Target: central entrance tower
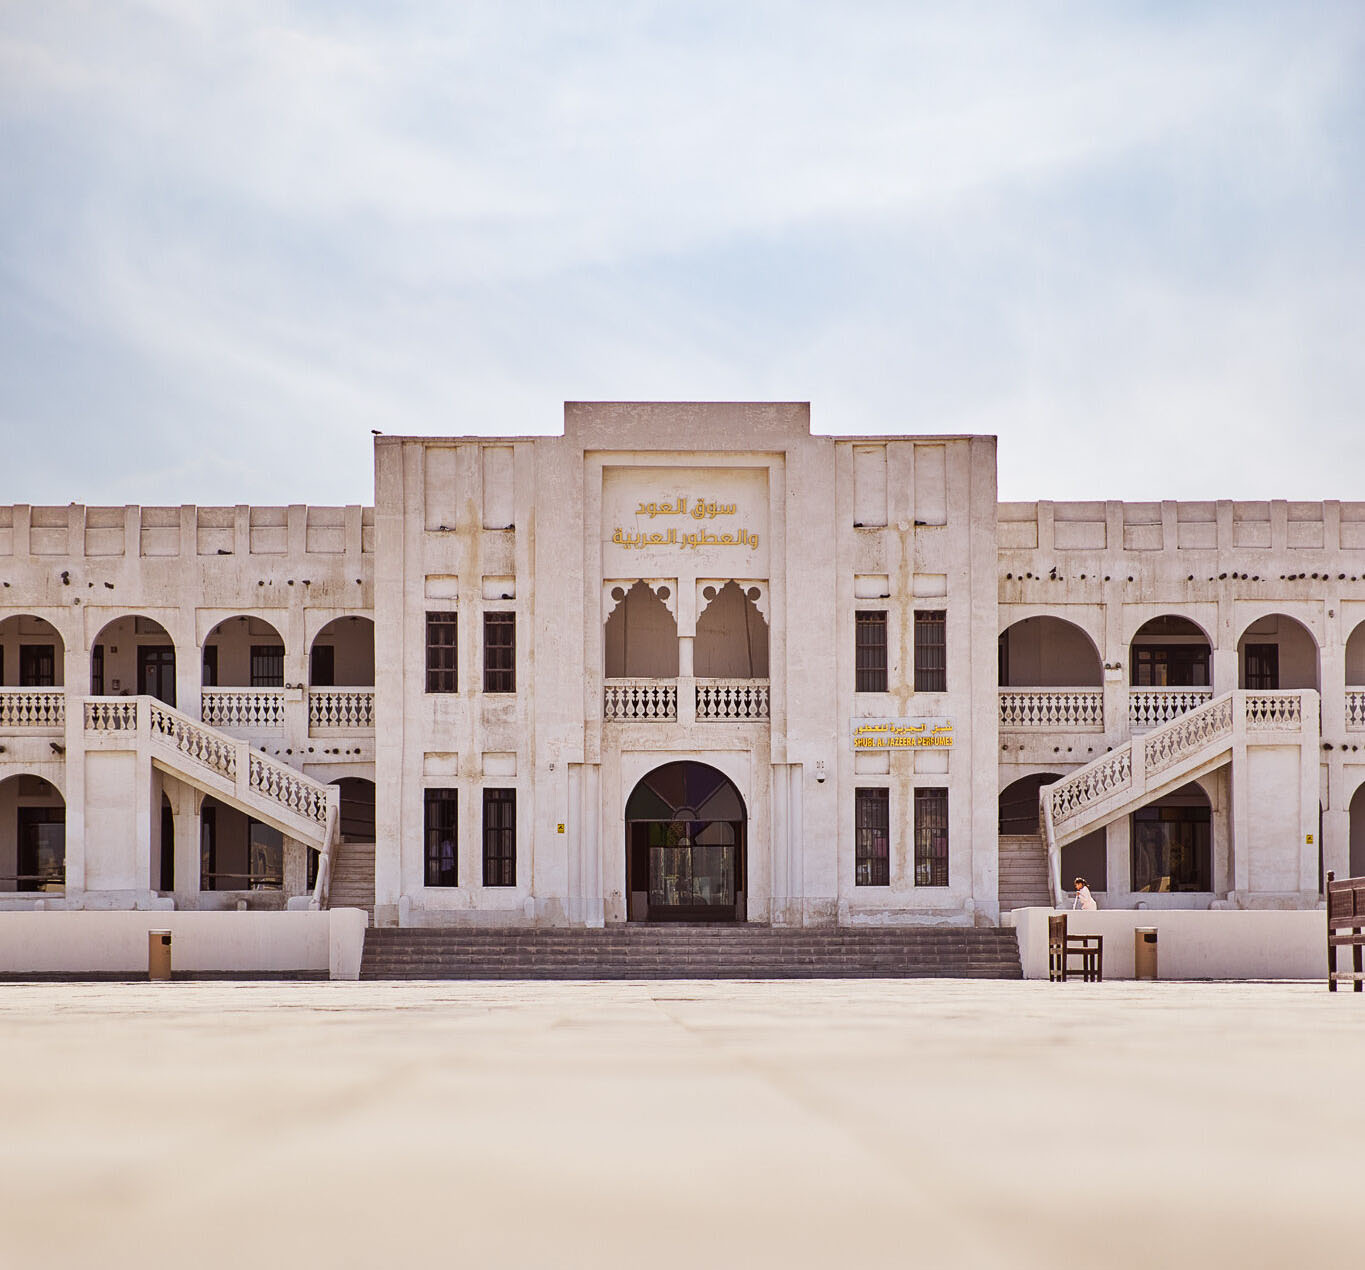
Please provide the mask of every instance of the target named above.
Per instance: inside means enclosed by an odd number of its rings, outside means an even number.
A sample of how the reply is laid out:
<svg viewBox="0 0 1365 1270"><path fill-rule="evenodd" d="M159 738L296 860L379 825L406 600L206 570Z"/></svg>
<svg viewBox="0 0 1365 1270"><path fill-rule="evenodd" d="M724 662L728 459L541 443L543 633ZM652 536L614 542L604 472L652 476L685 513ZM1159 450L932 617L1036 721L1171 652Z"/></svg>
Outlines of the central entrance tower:
<svg viewBox="0 0 1365 1270"><path fill-rule="evenodd" d="M628 800L625 813L629 918L635 921L743 921L745 917L745 845L747 816L742 798L734 784L717 769L695 761L677 761L658 767L639 781Z"/></svg>

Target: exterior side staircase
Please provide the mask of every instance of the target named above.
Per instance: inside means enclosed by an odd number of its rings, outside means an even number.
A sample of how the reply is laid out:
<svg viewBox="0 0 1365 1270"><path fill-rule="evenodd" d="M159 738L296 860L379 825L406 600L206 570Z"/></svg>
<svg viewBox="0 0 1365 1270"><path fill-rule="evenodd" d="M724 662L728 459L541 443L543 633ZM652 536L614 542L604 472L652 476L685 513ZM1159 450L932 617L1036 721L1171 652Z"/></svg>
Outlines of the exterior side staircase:
<svg viewBox="0 0 1365 1270"><path fill-rule="evenodd" d="M1046 846L1039 834L1026 835L1001 835L998 840L998 898L1001 912L1026 907L1048 907L1052 904Z"/></svg>
<svg viewBox="0 0 1365 1270"><path fill-rule="evenodd" d="M329 907L363 908L369 915L370 926L374 921L375 889L375 843L342 842L336 845L330 892Z"/></svg>
<svg viewBox="0 0 1365 1270"><path fill-rule="evenodd" d="M327 908L339 814L340 789L318 782L291 767L252 749L250 743L210 727L150 696L85 698L82 702L84 739L87 749L133 747L148 753L154 766L320 852L318 881L309 907Z"/></svg>
<svg viewBox="0 0 1365 1270"><path fill-rule="evenodd" d="M1317 693L1310 691L1251 692L1241 690L1225 693L1143 735L1134 738L1040 790L1040 818L1053 903L1061 904L1060 850L1065 845L1120 818L1231 761L1236 751L1251 741L1272 744L1318 742Z"/></svg>

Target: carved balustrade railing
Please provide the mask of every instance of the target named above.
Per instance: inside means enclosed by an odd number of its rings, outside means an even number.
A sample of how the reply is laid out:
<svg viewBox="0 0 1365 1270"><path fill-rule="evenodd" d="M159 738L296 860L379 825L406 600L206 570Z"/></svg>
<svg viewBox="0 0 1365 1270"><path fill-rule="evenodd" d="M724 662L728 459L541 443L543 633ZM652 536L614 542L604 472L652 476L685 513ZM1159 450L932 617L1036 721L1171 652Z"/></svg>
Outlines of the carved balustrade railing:
<svg viewBox="0 0 1365 1270"><path fill-rule="evenodd" d="M309 728L313 731L354 730L373 730L375 726L374 713L375 692L372 687L359 688L311 688L308 692Z"/></svg>
<svg viewBox="0 0 1365 1270"><path fill-rule="evenodd" d="M1163 725L1207 703L1212 697L1212 689L1208 687L1130 687L1128 713L1130 728L1134 731L1146 731Z"/></svg>
<svg viewBox="0 0 1365 1270"><path fill-rule="evenodd" d="M1297 692L1277 693L1247 692L1245 696L1246 706L1246 726L1249 731L1296 731L1301 727L1303 719L1303 697Z"/></svg>
<svg viewBox="0 0 1365 1270"><path fill-rule="evenodd" d="M1230 736L1233 730L1234 702L1232 695L1228 694L1209 702L1197 709L1181 716L1149 734L1143 739L1145 772L1150 775L1163 771L1214 741Z"/></svg>
<svg viewBox="0 0 1365 1270"><path fill-rule="evenodd" d="M1350 730L1365 730L1365 689L1359 688L1347 688L1345 695L1345 727Z"/></svg>
<svg viewBox="0 0 1365 1270"><path fill-rule="evenodd" d="M768 679L697 679L696 684L696 720L729 721L762 720L770 717L770 684Z"/></svg>
<svg viewBox="0 0 1365 1270"><path fill-rule="evenodd" d="M1103 731L1103 690L1099 688L1000 688L999 693L999 727L1003 730L1074 731Z"/></svg>
<svg viewBox="0 0 1365 1270"><path fill-rule="evenodd" d="M148 728L151 735L162 740L190 760L223 778L235 780L237 772L237 758L238 744L235 739L223 735L152 698L147 698L148 710Z"/></svg>
<svg viewBox="0 0 1365 1270"><path fill-rule="evenodd" d="M251 750L247 740L231 737L149 696L125 698L87 698L84 702L84 728L87 733L136 732L141 725L145 737L171 748L192 765L235 785L236 795L249 807L255 803L264 815L272 812L309 822L309 844L328 853L334 833L339 790L311 778L280 761ZM320 894L325 902L325 886Z"/></svg>
<svg viewBox="0 0 1365 1270"><path fill-rule="evenodd" d="M0 690L0 732L15 731L62 731L65 724L65 689L12 688Z"/></svg>
<svg viewBox="0 0 1365 1270"><path fill-rule="evenodd" d="M217 687L203 689L201 695L201 720L210 726L249 731L275 730L284 728L284 688Z"/></svg>
<svg viewBox="0 0 1365 1270"><path fill-rule="evenodd" d="M678 682L671 680L643 679L606 679L604 686L604 720L675 720L677 716Z"/></svg>
<svg viewBox="0 0 1365 1270"><path fill-rule="evenodd" d="M83 730L88 733L117 732L136 730L138 721L137 698L123 697L91 697L84 700L84 711Z"/></svg>

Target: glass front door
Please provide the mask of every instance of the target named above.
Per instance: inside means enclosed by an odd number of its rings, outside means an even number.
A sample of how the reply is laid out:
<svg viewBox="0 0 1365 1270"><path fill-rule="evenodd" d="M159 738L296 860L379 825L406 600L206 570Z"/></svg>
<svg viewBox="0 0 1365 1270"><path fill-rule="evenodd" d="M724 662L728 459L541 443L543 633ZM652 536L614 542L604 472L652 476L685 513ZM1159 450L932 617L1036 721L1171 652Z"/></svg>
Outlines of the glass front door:
<svg viewBox="0 0 1365 1270"><path fill-rule="evenodd" d="M743 804L731 782L717 770L696 762L677 762L655 770L638 784L627 805L627 887L631 920L718 921L744 920L745 820Z"/></svg>

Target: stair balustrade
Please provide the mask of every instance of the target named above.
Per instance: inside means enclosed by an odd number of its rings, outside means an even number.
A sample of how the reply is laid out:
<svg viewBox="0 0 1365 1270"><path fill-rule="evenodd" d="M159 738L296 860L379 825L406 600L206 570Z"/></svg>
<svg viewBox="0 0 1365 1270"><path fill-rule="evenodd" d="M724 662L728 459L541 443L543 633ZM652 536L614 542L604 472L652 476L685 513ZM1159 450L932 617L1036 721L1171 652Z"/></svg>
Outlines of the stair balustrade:
<svg viewBox="0 0 1365 1270"><path fill-rule="evenodd" d="M710 721L767 720L770 712L770 684L768 679L697 679L696 684L696 719Z"/></svg>
<svg viewBox="0 0 1365 1270"><path fill-rule="evenodd" d="M0 689L0 731L63 731L65 723L65 690L60 688L52 689L19 688L15 689Z"/></svg>
<svg viewBox="0 0 1365 1270"><path fill-rule="evenodd" d="M1202 759L1216 758L1223 750L1231 750L1238 725L1248 732L1300 732L1305 721L1302 692L1253 692L1239 691L1223 694L1118 747L1040 790L1040 822L1046 846L1054 902L1061 904L1060 846L1132 809L1150 801L1199 769Z"/></svg>
<svg viewBox="0 0 1365 1270"><path fill-rule="evenodd" d="M1357 688L1347 688L1345 695L1345 725L1348 730L1365 730L1365 689Z"/></svg>
<svg viewBox="0 0 1365 1270"><path fill-rule="evenodd" d="M999 726L1002 730L1079 731L1103 731L1103 690L1099 688L1000 688L999 693Z"/></svg>

